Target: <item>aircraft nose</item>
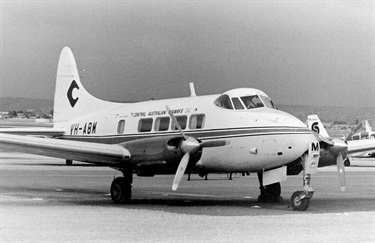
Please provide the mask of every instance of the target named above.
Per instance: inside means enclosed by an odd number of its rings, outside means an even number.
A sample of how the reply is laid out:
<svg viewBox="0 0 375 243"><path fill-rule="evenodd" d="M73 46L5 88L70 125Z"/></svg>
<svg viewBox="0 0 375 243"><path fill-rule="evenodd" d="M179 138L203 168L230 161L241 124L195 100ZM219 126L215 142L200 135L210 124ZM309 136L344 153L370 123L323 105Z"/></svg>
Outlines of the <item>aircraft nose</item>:
<svg viewBox="0 0 375 243"><path fill-rule="evenodd" d="M292 115L285 113L284 117L285 118L280 121L281 125L286 126L304 127L306 127L306 124L301 121L301 120L296 117L295 117Z"/></svg>
<svg viewBox="0 0 375 243"><path fill-rule="evenodd" d="M307 127L306 124L296 117L288 113L279 110L277 111L272 111L272 113L269 120L277 123L282 126L293 127Z"/></svg>

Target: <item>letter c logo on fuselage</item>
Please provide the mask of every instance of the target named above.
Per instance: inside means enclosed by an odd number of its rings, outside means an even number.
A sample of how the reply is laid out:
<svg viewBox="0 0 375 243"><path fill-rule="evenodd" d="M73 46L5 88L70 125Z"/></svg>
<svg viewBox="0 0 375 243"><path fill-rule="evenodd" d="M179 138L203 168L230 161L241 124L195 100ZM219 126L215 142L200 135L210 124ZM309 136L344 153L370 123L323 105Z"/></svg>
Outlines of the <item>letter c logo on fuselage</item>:
<svg viewBox="0 0 375 243"><path fill-rule="evenodd" d="M79 89L79 87L75 80L73 80L68 90L67 95L69 101L72 108L74 107L77 102L79 98L78 97L74 99L73 96L73 90L75 89Z"/></svg>

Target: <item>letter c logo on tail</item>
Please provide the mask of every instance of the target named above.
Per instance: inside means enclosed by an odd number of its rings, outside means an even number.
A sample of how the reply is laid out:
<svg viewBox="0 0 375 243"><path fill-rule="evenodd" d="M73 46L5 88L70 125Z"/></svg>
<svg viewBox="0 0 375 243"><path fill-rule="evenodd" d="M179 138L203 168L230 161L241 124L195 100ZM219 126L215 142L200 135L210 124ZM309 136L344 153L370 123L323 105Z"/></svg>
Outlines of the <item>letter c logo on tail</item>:
<svg viewBox="0 0 375 243"><path fill-rule="evenodd" d="M74 107L77 102L79 98L78 97L74 99L73 96L73 90L75 89L79 89L79 87L75 80L73 80L68 90L67 95L69 101L72 108Z"/></svg>

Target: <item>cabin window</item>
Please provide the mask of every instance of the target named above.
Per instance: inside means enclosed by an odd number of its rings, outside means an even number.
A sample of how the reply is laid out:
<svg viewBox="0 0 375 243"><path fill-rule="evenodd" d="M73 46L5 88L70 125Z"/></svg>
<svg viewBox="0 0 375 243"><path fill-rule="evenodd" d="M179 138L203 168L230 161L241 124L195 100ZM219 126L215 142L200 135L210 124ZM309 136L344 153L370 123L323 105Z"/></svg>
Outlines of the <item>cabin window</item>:
<svg viewBox="0 0 375 243"><path fill-rule="evenodd" d="M187 116L176 116L177 122L180 124L181 128L182 129L186 129L187 121ZM172 122L172 130L178 130L178 129L174 122Z"/></svg>
<svg viewBox="0 0 375 243"><path fill-rule="evenodd" d="M189 126L190 129L199 129L203 128L204 124L205 116L204 114L195 114L190 117Z"/></svg>
<svg viewBox="0 0 375 243"><path fill-rule="evenodd" d="M125 120L121 120L118 122L117 133L119 134L123 134L125 129Z"/></svg>
<svg viewBox="0 0 375 243"><path fill-rule="evenodd" d="M168 117L160 117L156 119L155 122L154 130L157 131L167 131L169 128L170 118Z"/></svg>
<svg viewBox="0 0 375 243"><path fill-rule="evenodd" d="M255 108L264 107L264 106L261 100L258 95L254 95L250 96L247 96L241 97L241 99L245 105L247 109L251 109Z"/></svg>
<svg viewBox="0 0 375 243"><path fill-rule="evenodd" d="M234 106L236 110L243 110L244 108L241 102L238 98L232 98L232 101Z"/></svg>
<svg viewBox="0 0 375 243"><path fill-rule="evenodd" d="M218 106L219 107L227 109L233 109L233 108L232 104L228 95L225 94L220 96L215 100L214 104Z"/></svg>
<svg viewBox="0 0 375 243"><path fill-rule="evenodd" d="M141 119L139 122L138 131L141 132L150 132L152 130L152 126L153 120L152 118L147 118L145 119Z"/></svg>

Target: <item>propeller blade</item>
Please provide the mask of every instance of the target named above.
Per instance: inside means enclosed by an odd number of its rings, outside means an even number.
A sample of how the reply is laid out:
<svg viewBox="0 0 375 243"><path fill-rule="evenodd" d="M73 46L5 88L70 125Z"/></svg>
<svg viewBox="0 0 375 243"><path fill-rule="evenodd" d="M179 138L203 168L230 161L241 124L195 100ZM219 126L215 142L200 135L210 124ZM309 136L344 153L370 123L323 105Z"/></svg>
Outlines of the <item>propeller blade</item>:
<svg viewBox="0 0 375 243"><path fill-rule="evenodd" d="M345 169L344 162L342 154L340 154L336 157L337 169L340 183L341 191L345 191L346 188L345 183Z"/></svg>
<svg viewBox="0 0 375 243"><path fill-rule="evenodd" d="M361 121L360 123L358 123L356 127L353 129L352 129L350 133L346 136L345 141L347 141L361 128L363 124Z"/></svg>
<svg viewBox="0 0 375 243"><path fill-rule="evenodd" d="M167 105L166 108L166 109L168 113L172 120L173 124L175 124L177 127L179 131L185 140L187 140L187 136L184 133L179 123L173 113Z"/></svg>
<svg viewBox="0 0 375 243"><path fill-rule="evenodd" d="M179 165L175 175L172 187L172 190L176 191L178 187L184 174L187 167L188 162L190 158L190 153L185 153L185 154L182 158Z"/></svg>

